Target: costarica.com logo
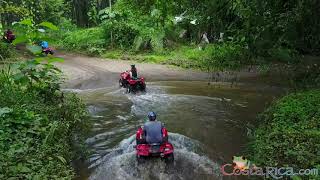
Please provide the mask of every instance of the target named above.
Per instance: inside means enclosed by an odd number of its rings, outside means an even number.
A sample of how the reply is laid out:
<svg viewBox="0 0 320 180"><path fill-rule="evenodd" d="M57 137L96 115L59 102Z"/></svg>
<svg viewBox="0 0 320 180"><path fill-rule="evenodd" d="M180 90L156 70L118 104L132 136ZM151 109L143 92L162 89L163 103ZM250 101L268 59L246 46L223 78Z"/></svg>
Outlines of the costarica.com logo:
<svg viewBox="0 0 320 180"><path fill-rule="evenodd" d="M319 174L319 169L316 168L312 169L301 169L297 171L296 171L291 167L280 167L282 168L274 167L266 167L264 168L258 167L254 164L251 163L246 157L242 156L236 157L238 156L233 156L232 161L233 159L233 164L225 164L221 166L221 173L225 176L237 176L241 175L248 176L263 176L267 178L269 178L280 179L286 176L318 176Z"/></svg>

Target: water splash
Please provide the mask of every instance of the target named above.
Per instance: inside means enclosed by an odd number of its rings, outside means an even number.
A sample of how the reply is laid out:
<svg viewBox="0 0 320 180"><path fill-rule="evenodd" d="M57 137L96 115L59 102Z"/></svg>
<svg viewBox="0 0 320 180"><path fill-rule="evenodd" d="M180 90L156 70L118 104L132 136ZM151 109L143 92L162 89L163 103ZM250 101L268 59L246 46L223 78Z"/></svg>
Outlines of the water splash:
<svg viewBox="0 0 320 180"><path fill-rule="evenodd" d="M154 158L147 161L146 163L138 165L136 158L134 146L135 146L135 135L121 141L117 147L113 149L106 155L103 158L91 157L91 168L97 167L90 177L93 180L108 179L112 180L121 179L204 179L202 178L211 179L222 179L219 170L219 165L203 155L200 155L196 152L200 149L201 143L179 134L173 133L169 133L169 141L175 146L175 161L173 165L168 165L159 158Z"/></svg>

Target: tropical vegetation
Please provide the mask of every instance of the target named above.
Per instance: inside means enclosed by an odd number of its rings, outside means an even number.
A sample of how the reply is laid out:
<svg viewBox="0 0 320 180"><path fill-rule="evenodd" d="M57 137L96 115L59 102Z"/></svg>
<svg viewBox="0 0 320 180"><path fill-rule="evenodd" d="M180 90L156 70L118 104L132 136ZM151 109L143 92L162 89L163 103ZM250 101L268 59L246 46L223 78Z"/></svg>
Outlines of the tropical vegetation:
<svg viewBox="0 0 320 180"><path fill-rule="evenodd" d="M63 92L60 86L63 81L60 70L52 64L63 59L52 56L43 56L39 44L40 40L46 40L52 45L63 50L89 54L109 59L121 59L152 63L167 64L213 72L217 71L234 70L247 65L276 63L288 69L282 69L288 78L290 93L273 103L257 120L256 127L249 146L250 157L258 166L292 166L298 168L319 168L320 112L320 69L317 61L305 63L302 56L320 56L320 3L316 0L196 0L192 1L180 0L49 0L43 1L23 0L0 1L0 33L9 28L13 29L17 37L11 45L0 41L0 62L1 66L0 79L0 179L72 179L75 173L71 166L71 161L77 158L77 147L74 142L82 142L79 132L86 129L84 105L76 95ZM25 61L16 62L22 50Z"/></svg>

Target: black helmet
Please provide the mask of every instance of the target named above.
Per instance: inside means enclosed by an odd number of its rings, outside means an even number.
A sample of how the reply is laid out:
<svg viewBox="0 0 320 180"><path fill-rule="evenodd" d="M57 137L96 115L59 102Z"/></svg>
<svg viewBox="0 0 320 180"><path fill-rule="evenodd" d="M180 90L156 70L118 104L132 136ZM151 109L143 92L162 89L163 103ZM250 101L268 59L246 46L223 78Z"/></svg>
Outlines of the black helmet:
<svg viewBox="0 0 320 180"><path fill-rule="evenodd" d="M149 112L148 115L149 120L151 121L155 121L156 119L156 113L154 112Z"/></svg>

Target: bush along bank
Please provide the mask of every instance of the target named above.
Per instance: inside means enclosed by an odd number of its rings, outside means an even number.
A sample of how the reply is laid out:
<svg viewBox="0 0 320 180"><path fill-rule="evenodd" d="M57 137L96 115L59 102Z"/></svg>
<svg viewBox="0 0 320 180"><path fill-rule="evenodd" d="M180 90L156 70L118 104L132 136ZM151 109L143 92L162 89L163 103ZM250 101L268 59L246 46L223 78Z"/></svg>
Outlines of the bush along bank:
<svg viewBox="0 0 320 180"><path fill-rule="evenodd" d="M302 92L290 94L280 99L263 113L260 117L261 124L256 130L249 147L251 154L251 160L261 167L292 167L297 170L302 169L320 168L320 97L320 90L310 90Z"/></svg>
<svg viewBox="0 0 320 180"><path fill-rule="evenodd" d="M131 48L123 49L115 47L115 49L110 49L106 46L107 44L106 35L101 27L95 28L77 30L63 34L62 32L63 37L56 39L62 39L61 41L55 42L55 46L70 51L84 53L89 55L100 56L104 58L111 59L133 60L140 62L164 64L178 66L184 68L188 68L206 70L233 70L252 63L249 56L248 50L244 48L236 43L230 42L215 44L209 44L203 50L199 50L198 46L194 45L184 45L182 44L178 45L174 48L165 48L160 51L147 50L143 51L137 51ZM89 37L85 35L90 34Z"/></svg>
<svg viewBox="0 0 320 180"><path fill-rule="evenodd" d="M78 153L74 144L75 138L81 144L83 138L81 138L86 126L85 118L86 116L85 106L75 94L63 93L60 88L61 81L60 72L57 68L50 63L40 63L35 60L29 60L12 66L12 68L6 68L0 71L0 128L0 165L0 179L72 179L75 173L71 165L71 161L76 158Z"/></svg>

